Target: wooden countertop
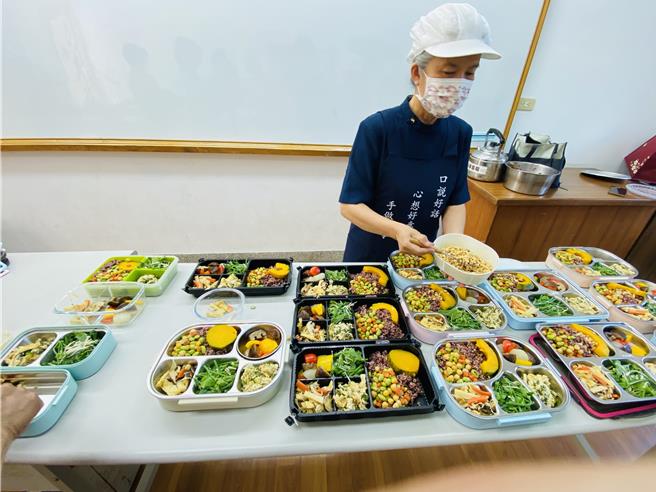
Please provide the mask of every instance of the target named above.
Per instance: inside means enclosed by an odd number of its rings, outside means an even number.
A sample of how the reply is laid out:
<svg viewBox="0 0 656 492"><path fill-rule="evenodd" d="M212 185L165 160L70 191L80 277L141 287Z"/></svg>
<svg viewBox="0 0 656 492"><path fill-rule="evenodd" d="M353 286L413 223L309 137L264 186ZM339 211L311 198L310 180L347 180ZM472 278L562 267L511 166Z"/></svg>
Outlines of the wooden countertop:
<svg viewBox="0 0 656 492"><path fill-rule="evenodd" d="M584 205L631 206L652 206L656 208L656 200L630 195L626 197L619 197L608 193L609 187L621 185L615 182L596 179L580 175L581 168L566 168L561 178L561 188L550 190L543 196L536 196L520 194L505 188L502 182L493 183L477 181L470 178L468 180L470 192L479 194L486 200L496 205L501 204L511 206L543 206L547 205L558 206Z"/></svg>

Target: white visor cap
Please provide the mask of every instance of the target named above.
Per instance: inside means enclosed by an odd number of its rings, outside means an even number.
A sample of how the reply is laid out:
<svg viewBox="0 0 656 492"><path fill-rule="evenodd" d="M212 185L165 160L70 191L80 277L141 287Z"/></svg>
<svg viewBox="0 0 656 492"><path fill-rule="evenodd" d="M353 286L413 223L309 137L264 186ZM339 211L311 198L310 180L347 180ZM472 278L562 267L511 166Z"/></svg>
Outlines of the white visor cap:
<svg viewBox="0 0 656 492"><path fill-rule="evenodd" d="M480 54L482 58L491 59L498 59L502 56L490 46L490 28L485 18L470 4L462 3L448 3L440 6L419 19L410 30L410 35L412 42L412 47L408 55L408 62L412 63L417 55L424 51L436 57L449 58Z"/></svg>

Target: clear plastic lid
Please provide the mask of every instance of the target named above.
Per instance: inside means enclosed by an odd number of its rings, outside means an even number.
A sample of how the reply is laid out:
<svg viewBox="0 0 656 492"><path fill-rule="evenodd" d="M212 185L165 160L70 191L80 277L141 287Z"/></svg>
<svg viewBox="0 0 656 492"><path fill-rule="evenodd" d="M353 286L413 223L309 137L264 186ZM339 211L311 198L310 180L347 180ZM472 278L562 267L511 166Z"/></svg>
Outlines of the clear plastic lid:
<svg viewBox="0 0 656 492"><path fill-rule="evenodd" d="M209 291L198 298L194 305L194 311L195 315L204 320L214 321L215 320L229 320L234 319L242 313L246 300L244 294L238 290L230 288L220 288Z"/></svg>
<svg viewBox="0 0 656 492"><path fill-rule="evenodd" d="M145 284L133 282L89 282L81 285L70 291L56 304L54 309L56 313L68 315L74 318L70 321L74 324L88 324L101 323L111 325L124 325L130 323L142 310L144 306L144 298Z"/></svg>

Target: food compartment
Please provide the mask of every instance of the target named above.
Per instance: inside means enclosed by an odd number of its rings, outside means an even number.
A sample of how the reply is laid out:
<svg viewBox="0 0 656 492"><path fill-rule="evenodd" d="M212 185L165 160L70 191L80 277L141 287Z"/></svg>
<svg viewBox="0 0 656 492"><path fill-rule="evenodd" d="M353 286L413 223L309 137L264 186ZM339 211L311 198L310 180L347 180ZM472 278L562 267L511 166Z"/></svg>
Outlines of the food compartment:
<svg viewBox="0 0 656 492"><path fill-rule="evenodd" d="M603 328L604 336L619 353L625 353L630 354L635 357L642 357L646 356L651 352L648 343L643 338L623 327L610 325Z"/></svg>
<svg viewBox="0 0 656 492"><path fill-rule="evenodd" d="M196 360L184 359L169 359L161 361L155 370L152 377L151 382L152 387L160 394L171 397L178 396L189 391L195 373L198 365Z"/></svg>
<svg viewBox="0 0 656 492"><path fill-rule="evenodd" d="M563 406L567 401L566 390L557 381L553 373L543 367L537 367L533 368L525 368L517 369L517 375L527 388L532 391L534 395L542 404L545 408L554 409Z"/></svg>
<svg viewBox="0 0 656 492"><path fill-rule="evenodd" d="M248 329L239 337L238 346L238 351L241 356L249 360L259 360L270 357L280 349L283 341L284 335L279 328L271 324L258 324Z"/></svg>
<svg viewBox="0 0 656 492"><path fill-rule="evenodd" d="M336 412L342 412L365 411L371 408L371 402L369 397L370 391L368 381L365 375L361 374L352 378L336 378L334 382L333 399Z"/></svg>
<svg viewBox="0 0 656 492"><path fill-rule="evenodd" d="M515 315L521 318L536 318L539 313L538 309L527 299L514 294L504 295L502 299L505 303Z"/></svg>
<svg viewBox="0 0 656 492"><path fill-rule="evenodd" d="M533 277L537 284L545 289L556 292L564 292L569 290L569 285L563 280L550 273L546 272L538 272L533 275Z"/></svg>
<svg viewBox="0 0 656 492"><path fill-rule="evenodd" d="M261 259L263 260L251 260L248 266L248 270L244 279L245 287L252 289L265 288L282 288L291 284L291 262L287 260L283 261L276 261Z"/></svg>
<svg viewBox="0 0 656 492"><path fill-rule="evenodd" d="M90 357L100 344L102 340L108 333L104 330L82 330L67 332L58 338L56 342L52 345L40 361L40 366L68 366L84 362L88 358Z"/></svg>
<svg viewBox="0 0 656 492"><path fill-rule="evenodd" d="M576 358L607 357L615 355L615 351L608 345L600 334L590 327L574 323L572 324L564 324L543 326L539 330L540 335L547 342L551 349L555 352L562 358Z"/></svg>
<svg viewBox="0 0 656 492"><path fill-rule="evenodd" d="M533 350L524 344L511 339L509 338L501 337L496 339L497 348L506 361L517 366L528 367L534 366L542 363Z"/></svg>
<svg viewBox="0 0 656 492"><path fill-rule="evenodd" d="M592 283L591 290L602 302L608 306L629 305L640 305L647 299L647 292L638 288L633 284L628 282L604 282L598 281Z"/></svg>
<svg viewBox="0 0 656 492"><path fill-rule="evenodd" d="M502 309L495 305L481 306L473 305L468 308L469 310L480 324L487 329L494 330L499 330L504 328L508 322Z"/></svg>
<svg viewBox="0 0 656 492"><path fill-rule="evenodd" d="M652 376L656 376L656 357L648 357L650 358L645 358L643 362L648 371L650 372Z"/></svg>
<svg viewBox="0 0 656 492"><path fill-rule="evenodd" d="M312 266L300 268L298 291L298 298L354 297L369 297L390 295L391 287L388 268L383 265L364 265L339 264L327 266ZM344 273L348 274L347 280L343 280L345 277Z"/></svg>
<svg viewBox="0 0 656 492"><path fill-rule="evenodd" d="M125 257L114 257L107 260L90 275L84 282L108 282L125 281L126 277L134 270L135 270L142 264L146 257L142 256L127 256Z"/></svg>
<svg viewBox="0 0 656 492"><path fill-rule="evenodd" d="M418 281L425 280L424 271L420 269L416 269L399 269L395 271L402 277L407 280Z"/></svg>
<svg viewBox="0 0 656 492"><path fill-rule="evenodd" d="M395 251L390 256L390 262L395 270L407 269L411 268L415 269L419 269L433 265L434 265L434 255L430 253L420 256Z"/></svg>
<svg viewBox="0 0 656 492"><path fill-rule="evenodd" d="M205 395L224 394L232 390L236 383L236 378L239 366L239 359L231 357L214 357L205 359L193 378L192 387L193 393L197 395Z"/></svg>
<svg viewBox="0 0 656 492"><path fill-rule="evenodd" d="M607 359L602 362L603 366L620 388L630 395L638 399L656 399L656 382L652 376L642 367L635 361L624 359Z"/></svg>
<svg viewBox="0 0 656 492"><path fill-rule="evenodd" d="M223 278L219 275L214 275L194 274L191 280L189 287L195 289L197 289L205 291L210 289L214 289L218 288L220 279Z"/></svg>
<svg viewBox="0 0 656 492"><path fill-rule="evenodd" d="M483 385L470 383L453 386L450 391L451 396L455 402L467 412L478 418L495 417L499 416L499 410L496 399L490 389Z"/></svg>
<svg viewBox="0 0 656 492"><path fill-rule="evenodd" d="M569 366L569 370L574 376L580 387L592 398L603 403L615 402L621 398L620 390L607 373L601 366L588 361L572 361Z"/></svg>
<svg viewBox="0 0 656 492"><path fill-rule="evenodd" d="M600 310L595 304L585 297L578 294L567 293L562 295L563 300L575 313L583 315L595 315L599 314Z"/></svg>
<svg viewBox="0 0 656 492"><path fill-rule="evenodd" d="M487 281L493 288L499 292L530 292L537 291L538 287L527 274L520 272L494 272Z"/></svg>
<svg viewBox="0 0 656 492"><path fill-rule="evenodd" d="M144 298L145 288L144 284L133 282L92 282L83 284L69 292L55 305L55 313L67 315L70 324L79 325L88 325L98 323L113 326L124 326L129 324L140 315L145 306Z"/></svg>
<svg viewBox="0 0 656 492"><path fill-rule="evenodd" d="M171 357L192 357L218 355L223 355L231 352L237 337L240 332L240 327L229 325L196 325L184 331L176 337L176 339L169 343L165 354Z"/></svg>
<svg viewBox="0 0 656 492"><path fill-rule="evenodd" d="M139 267L131 272L125 279L126 282L134 282L147 285L152 285L157 283L165 273L167 269L143 268Z"/></svg>
<svg viewBox="0 0 656 492"><path fill-rule="evenodd" d="M449 309L456 307L458 298L453 285L438 285L437 282L410 287L404 290L403 297L405 305L411 313L433 313Z"/></svg>
<svg viewBox="0 0 656 492"><path fill-rule="evenodd" d="M513 374L507 372L502 374L500 378L496 379L492 384L492 388L500 409L509 414L515 414L532 412L540 409L540 404L536 398L535 394Z"/></svg>
<svg viewBox="0 0 656 492"><path fill-rule="evenodd" d="M441 270L435 265L423 268L423 273L426 280L433 281L446 281L450 280L447 274Z"/></svg>
<svg viewBox="0 0 656 492"><path fill-rule="evenodd" d="M463 341L448 341L439 345L435 353L436 365L446 383L452 384L465 383L473 383L492 379L499 372L501 365L501 360L497 351L490 342L480 338Z"/></svg>
<svg viewBox="0 0 656 492"><path fill-rule="evenodd" d="M28 335L23 337L8 350L3 357L2 362L2 366L17 367L21 367L30 365L36 363L43 354L50 348L57 336L56 332L33 332Z"/></svg>
<svg viewBox="0 0 656 492"><path fill-rule="evenodd" d="M274 381L276 376L281 369L280 364L276 361L266 361L257 363L249 363L244 365L240 372L238 380L238 390L243 393L253 393L264 389L271 385Z"/></svg>
<svg viewBox="0 0 656 492"><path fill-rule="evenodd" d="M444 315L437 313L431 313L427 314L413 314L414 321L420 325L421 327L434 332L446 332L450 328Z"/></svg>

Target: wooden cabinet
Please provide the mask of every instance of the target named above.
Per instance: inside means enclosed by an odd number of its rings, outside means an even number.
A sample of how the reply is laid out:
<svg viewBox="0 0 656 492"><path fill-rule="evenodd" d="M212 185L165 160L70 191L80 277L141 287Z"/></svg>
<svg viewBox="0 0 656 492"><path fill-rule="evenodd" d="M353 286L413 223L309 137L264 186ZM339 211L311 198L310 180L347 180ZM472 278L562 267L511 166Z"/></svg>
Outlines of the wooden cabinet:
<svg viewBox="0 0 656 492"><path fill-rule="evenodd" d="M561 181L561 189L551 190L544 196L540 197L519 194L506 189L502 183L487 183L469 179L470 201L467 205L467 221L465 233L485 242L497 251L501 257L508 257L526 261L544 261L550 247L564 245L596 246L609 250L623 258L627 256L656 211L656 201L637 197L618 197L608 194L608 189L614 183L581 176L575 167L564 171Z"/></svg>

